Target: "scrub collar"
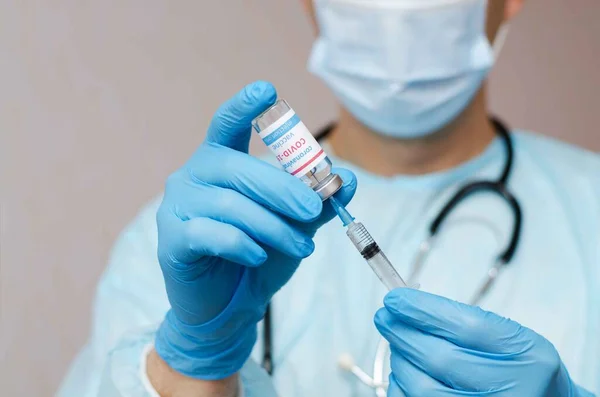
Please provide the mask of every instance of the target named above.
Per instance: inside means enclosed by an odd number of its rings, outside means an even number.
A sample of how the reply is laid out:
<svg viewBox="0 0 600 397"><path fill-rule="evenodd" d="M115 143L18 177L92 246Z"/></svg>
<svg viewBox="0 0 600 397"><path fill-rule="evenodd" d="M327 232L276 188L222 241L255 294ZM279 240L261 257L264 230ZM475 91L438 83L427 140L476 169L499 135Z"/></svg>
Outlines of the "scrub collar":
<svg viewBox="0 0 600 397"><path fill-rule="evenodd" d="M368 171L354 164L339 158L335 153L328 140L321 141L321 144L325 151L331 159L334 165L349 169L355 173L358 179L359 185L366 184L372 187L393 188L412 190L439 190L455 183L465 181L475 176L492 176L500 172L502 164L502 160L505 155L502 142L499 137L495 137L493 141L489 144L481 154L459 165L446 170L420 175L408 175L400 174L390 177L381 176Z"/></svg>

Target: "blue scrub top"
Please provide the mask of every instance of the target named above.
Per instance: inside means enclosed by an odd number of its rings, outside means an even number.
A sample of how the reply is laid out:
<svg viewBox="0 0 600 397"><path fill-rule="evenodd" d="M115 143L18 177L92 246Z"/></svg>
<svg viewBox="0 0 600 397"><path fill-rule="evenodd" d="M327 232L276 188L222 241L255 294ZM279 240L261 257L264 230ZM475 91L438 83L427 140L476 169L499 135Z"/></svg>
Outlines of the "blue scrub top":
<svg viewBox="0 0 600 397"><path fill-rule="evenodd" d="M521 204L523 211L523 231L515 257L480 304L483 308L511 318L541 334L555 345L575 383L600 394L600 157L596 154L533 134L518 133L514 135L515 157L509 187ZM278 395L289 397L326 395L343 396L373 396L373 390L338 368L337 361L342 354L350 354L358 365L370 373L379 337L373 323L373 315L382 304L385 289L348 240L339 220L333 220L317 232L315 253L303 262L291 281L275 296L273 303L275 376L269 379L251 359L242 371L246 397ZM94 315L93 330L88 344L75 360L58 396L152 396L143 382L142 351L152 341L155 330L169 307L161 273L156 256L157 235L155 219L158 200L146 207L123 233L113 250L109 265L98 287ZM408 276L414 258L432 220L453 193L469 180L498 178L505 162L503 143L497 139L478 157L454 169L423 176L401 176L386 178L374 175L330 155L334 164L354 170L358 178L358 192L348 208L352 214L364 223L402 276ZM495 195L481 194L468 198L454 210L444 224L418 281L423 290L466 302L481 284L489 267L507 243L512 229L513 216L506 204ZM261 333L252 357L258 362L262 356Z"/></svg>

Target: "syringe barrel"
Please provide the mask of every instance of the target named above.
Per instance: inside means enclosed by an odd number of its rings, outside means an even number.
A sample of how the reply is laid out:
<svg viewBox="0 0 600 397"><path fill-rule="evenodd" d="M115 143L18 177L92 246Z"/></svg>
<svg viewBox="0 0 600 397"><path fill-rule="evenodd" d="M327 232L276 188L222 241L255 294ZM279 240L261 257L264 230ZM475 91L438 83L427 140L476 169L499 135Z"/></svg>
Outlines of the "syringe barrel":
<svg viewBox="0 0 600 397"><path fill-rule="evenodd" d="M339 175L332 173L332 163L322 148L294 111L285 100L279 99L276 103L251 122L254 129L258 132L260 137L273 153L285 171L297 177L310 187L325 201L341 188L343 181Z"/></svg>
<svg viewBox="0 0 600 397"><path fill-rule="evenodd" d="M406 287L407 285L395 269L391 263L366 229L362 223L358 222L353 222L348 226L347 235L355 246L384 285L390 290L402 287Z"/></svg>
<svg viewBox="0 0 600 397"><path fill-rule="evenodd" d="M391 263L382 251L379 252L366 261L389 291L390 290L397 288L407 287L407 285L395 269Z"/></svg>
<svg viewBox="0 0 600 397"><path fill-rule="evenodd" d="M359 252L363 252L367 247L375 242L374 240L361 222L353 222L349 225L346 233Z"/></svg>

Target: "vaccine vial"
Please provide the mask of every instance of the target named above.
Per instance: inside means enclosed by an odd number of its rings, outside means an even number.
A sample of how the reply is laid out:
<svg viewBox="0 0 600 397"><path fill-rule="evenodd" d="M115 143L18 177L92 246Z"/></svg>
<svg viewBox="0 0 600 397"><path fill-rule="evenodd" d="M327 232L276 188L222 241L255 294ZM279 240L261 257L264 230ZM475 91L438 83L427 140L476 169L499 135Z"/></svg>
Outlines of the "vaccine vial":
<svg viewBox="0 0 600 397"><path fill-rule="evenodd" d="M253 120L252 125L263 141L269 148L285 171L299 178L319 195L325 201L341 188L343 181L339 175L332 173L332 164L327 155L307 128L285 100L279 99L275 104Z"/></svg>

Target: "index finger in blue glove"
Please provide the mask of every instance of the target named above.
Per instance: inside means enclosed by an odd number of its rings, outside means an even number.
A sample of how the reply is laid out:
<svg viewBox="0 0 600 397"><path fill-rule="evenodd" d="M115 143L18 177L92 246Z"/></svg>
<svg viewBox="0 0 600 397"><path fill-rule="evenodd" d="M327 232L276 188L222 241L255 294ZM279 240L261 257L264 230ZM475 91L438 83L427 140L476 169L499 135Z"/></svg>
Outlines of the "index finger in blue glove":
<svg viewBox="0 0 600 397"><path fill-rule="evenodd" d="M243 152L247 152L251 134L251 121L271 106L275 101L277 97L276 91L272 84L262 81L258 81L248 85L227 101L217 110L212 120L207 133L207 142L215 143L224 146Z"/></svg>
<svg viewBox="0 0 600 397"><path fill-rule="evenodd" d="M468 305L439 296L408 288L400 288L392 291L385 296L384 303L386 309L406 324L431 334L439 336L452 342L459 346L481 351L501 353L509 353L526 349L528 341L520 339L522 328L520 324L477 307Z"/></svg>
<svg viewBox="0 0 600 397"><path fill-rule="evenodd" d="M293 219L305 222L314 221L322 212L322 202L318 195L298 178L283 171L266 162L218 144L208 143L201 146L196 154L188 162L186 166L187 173L195 184L206 184L236 191L266 207Z"/></svg>

